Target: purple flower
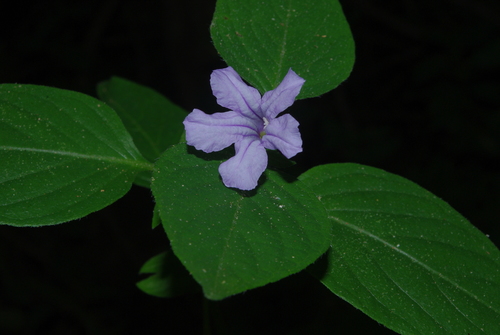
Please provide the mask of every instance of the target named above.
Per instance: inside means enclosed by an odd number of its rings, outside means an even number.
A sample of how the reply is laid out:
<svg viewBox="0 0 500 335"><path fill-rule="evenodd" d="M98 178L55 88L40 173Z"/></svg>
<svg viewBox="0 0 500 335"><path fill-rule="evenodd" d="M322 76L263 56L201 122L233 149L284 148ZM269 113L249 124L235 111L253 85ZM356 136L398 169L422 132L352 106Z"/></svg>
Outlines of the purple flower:
<svg viewBox="0 0 500 335"><path fill-rule="evenodd" d="M234 143L236 155L220 165L219 172L225 185L243 190L250 190L256 187L260 176L266 168L268 161L266 149L278 149L285 157L290 158L302 151L302 140L298 129L299 123L291 115L287 114L276 117L293 103L305 81L290 69L278 87L273 90L267 92L261 97L258 90L245 84L241 78L231 66L226 68L213 71L210 82L214 94L217 99L218 104L231 110L230 111L208 115L197 109L190 113L183 122L186 130L186 139L188 144L207 153L224 149Z"/></svg>

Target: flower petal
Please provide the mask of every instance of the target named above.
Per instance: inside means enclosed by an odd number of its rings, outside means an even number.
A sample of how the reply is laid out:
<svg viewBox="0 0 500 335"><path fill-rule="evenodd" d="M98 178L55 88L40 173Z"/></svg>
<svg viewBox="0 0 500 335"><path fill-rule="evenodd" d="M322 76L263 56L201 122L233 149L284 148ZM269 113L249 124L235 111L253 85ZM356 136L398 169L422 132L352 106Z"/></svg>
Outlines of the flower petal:
<svg viewBox="0 0 500 335"><path fill-rule="evenodd" d="M275 118L280 113L292 105L296 97L300 92L305 80L299 76L290 68L283 80L276 89L266 92L262 98L261 108L266 118Z"/></svg>
<svg viewBox="0 0 500 335"><path fill-rule="evenodd" d="M297 153L302 152L302 139L298 128L299 124L297 120L287 113L275 119L272 119L265 129L266 134L262 138L262 142L265 148L275 150L279 150L285 157L290 158L296 155Z"/></svg>
<svg viewBox="0 0 500 335"><path fill-rule="evenodd" d="M249 119L242 116L238 113L232 111L220 113L215 113L210 115L206 114L200 110L194 109L183 121L185 127L187 144L194 146L197 150L202 150L207 153L221 150L238 141L245 135L253 135L257 136L258 132L258 127Z"/></svg>
<svg viewBox="0 0 500 335"><path fill-rule="evenodd" d="M258 137L249 136L244 138L240 141L235 143L236 155L220 165L219 168L219 172L226 187L232 187L244 190L252 190L257 186L259 178L266 168L268 160L266 151Z"/></svg>
<svg viewBox="0 0 500 335"><path fill-rule="evenodd" d="M213 93L216 96L218 104L233 111L239 112L243 115L250 118L262 118L260 108L261 96L257 89L251 87L246 84L232 67L229 67L213 71L210 80Z"/></svg>

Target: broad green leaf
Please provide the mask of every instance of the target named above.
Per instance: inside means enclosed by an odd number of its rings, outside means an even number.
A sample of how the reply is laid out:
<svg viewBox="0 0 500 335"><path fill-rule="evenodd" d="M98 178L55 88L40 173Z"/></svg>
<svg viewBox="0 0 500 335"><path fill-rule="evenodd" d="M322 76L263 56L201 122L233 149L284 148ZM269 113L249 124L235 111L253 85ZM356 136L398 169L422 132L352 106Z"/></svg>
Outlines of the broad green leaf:
<svg viewBox="0 0 500 335"><path fill-rule="evenodd" d="M134 143L145 158L151 162L155 161L160 155L165 150L171 145L179 143L184 128L182 122L188 113L165 97L152 89L124 79L119 77L113 77L108 80L98 84L97 89L98 96L115 110L122 120L126 128L132 136ZM151 172L147 171L139 174L134 183L149 188Z"/></svg>
<svg viewBox="0 0 500 335"><path fill-rule="evenodd" d="M331 248L322 260L309 268L330 290L381 323L401 334L500 334L500 252L486 237L446 203L417 185L401 177L370 167L353 164L333 164L315 167L298 178L311 187L327 209L332 225Z"/></svg>
<svg viewBox="0 0 500 335"><path fill-rule="evenodd" d="M259 187L255 191L244 192L224 187L219 177L218 168L224 153L204 154L189 147L189 154L185 144L180 144L167 150L157 162L152 181L152 189L164 228L170 240L174 252L202 287L207 298L216 300L273 282L304 269L326 251L329 241L329 223L324 209L316 197L299 183L288 183L275 171L267 171Z"/></svg>
<svg viewBox="0 0 500 335"><path fill-rule="evenodd" d="M144 160L134 145L123 125L112 109L100 101L80 93L40 86L5 84L0 86L0 223L18 226L37 226L57 224L79 218L105 207L123 196L130 188L135 176L139 171L151 169L151 164Z"/></svg>
<svg viewBox="0 0 500 335"><path fill-rule="evenodd" d="M246 80L258 89L262 93L274 89L283 79L290 67L306 81L298 97L299 99L318 96L333 89L348 77L354 64L354 43L349 26L344 16L339 2L334 0L305 1L299 0L238 1L230 0L218 0L211 28L211 34L216 48L227 64L231 66Z"/></svg>
<svg viewBox="0 0 500 335"><path fill-rule="evenodd" d="M172 252L163 252L149 259L141 268L139 274L152 274L151 276L138 282L136 286L144 292L151 295L164 298L177 296L191 292L199 292L199 286L188 273L185 268L175 256Z"/></svg>

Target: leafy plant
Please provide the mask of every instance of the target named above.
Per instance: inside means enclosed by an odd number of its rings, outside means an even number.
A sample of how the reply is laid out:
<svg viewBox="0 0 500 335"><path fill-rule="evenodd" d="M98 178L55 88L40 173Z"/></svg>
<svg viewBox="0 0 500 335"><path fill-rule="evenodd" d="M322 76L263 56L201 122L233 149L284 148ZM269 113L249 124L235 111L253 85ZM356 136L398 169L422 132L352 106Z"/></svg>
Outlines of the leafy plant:
<svg viewBox="0 0 500 335"><path fill-rule="evenodd" d="M224 186L218 172L219 165L234 155L232 147L216 153L204 153L187 144L182 123L188 113L151 89L118 77L113 77L97 86L99 100L80 93L42 86L10 84L0 85L0 224L22 227L35 227L59 224L86 216L111 204L127 193L133 183L151 189L156 204L152 226L162 225L168 238L164 253L153 256L139 272L152 275L136 285L146 293L165 298L202 291L207 299L218 300L278 281L304 270L322 283L326 288L390 329L402 334L500 334L500 252L487 237L441 199L406 179L373 167L349 163L325 164L303 171L276 151L270 151L267 169L254 190L241 190ZM262 94L276 88L290 68L306 81L296 99L316 97L333 89L348 77L354 64L354 42L338 0L311 1L277 0L253 3L231 0L218 0L211 28L213 42L223 59Z"/></svg>

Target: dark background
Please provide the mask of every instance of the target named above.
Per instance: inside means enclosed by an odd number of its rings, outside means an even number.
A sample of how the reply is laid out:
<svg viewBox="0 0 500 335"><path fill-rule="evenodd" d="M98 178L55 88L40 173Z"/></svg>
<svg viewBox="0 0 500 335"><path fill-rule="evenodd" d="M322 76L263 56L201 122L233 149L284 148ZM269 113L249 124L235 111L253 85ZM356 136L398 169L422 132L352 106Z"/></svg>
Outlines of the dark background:
<svg viewBox="0 0 500 335"><path fill-rule="evenodd" d="M378 167L412 180L444 199L499 245L500 162L500 4L497 0L352 0L342 2L356 42L357 58L352 76L337 89L320 97L297 102L290 111L300 121L305 151L295 159L304 167L333 162L354 162ZM167 240L161 228L150 230L153 201L149 190L134 186L130 193L110 207L77 221L53 227L29 228L0 227L0 334L198 334L202 332L203 299L198 294L166 300L148 296L135 287L140 266L152 256L164 250ZM225 66L210 41L209 26L215 3L207 0L159 1L108 0L73 2L60 0L34 3L30 1L3 2L0 6L0 82L38 84L79 91L94 96L96 83L117 75L154 88L188 111L196 107L210 112L219 109L211 93L208 79L212 70ZM282 281L209 305L215 329L229 334L393 334L330 293L306 274L298 274Z"/></svg>

